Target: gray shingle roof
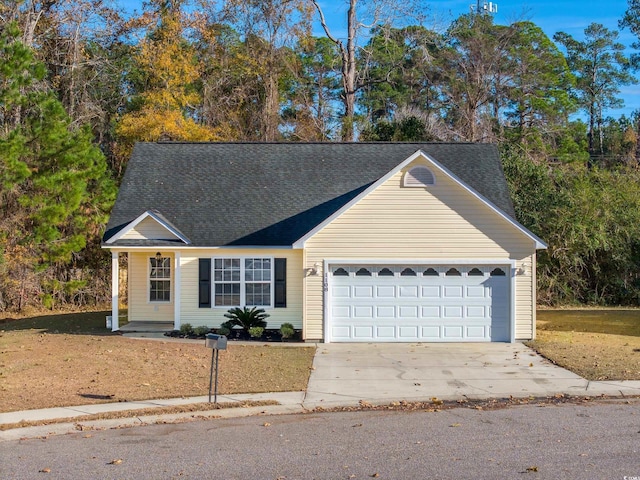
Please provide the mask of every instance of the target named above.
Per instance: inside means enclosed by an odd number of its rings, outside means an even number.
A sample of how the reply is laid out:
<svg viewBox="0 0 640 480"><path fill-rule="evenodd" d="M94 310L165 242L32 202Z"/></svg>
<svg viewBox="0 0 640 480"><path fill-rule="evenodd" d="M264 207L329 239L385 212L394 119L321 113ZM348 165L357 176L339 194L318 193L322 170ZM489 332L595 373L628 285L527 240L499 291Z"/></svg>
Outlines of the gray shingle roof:
<svg viewBox="0 0 640 480"><path fill-rule="evenodd" d="M497 148L490 144L446 143L138 143L128 164L104 239L108 239L147 210L157 210L196 246L251 245L280 246L291 245L385 174L419 150L424 151L511 218L515 216ZM113 245L135 245L130 241L118 240Z"/></svg>

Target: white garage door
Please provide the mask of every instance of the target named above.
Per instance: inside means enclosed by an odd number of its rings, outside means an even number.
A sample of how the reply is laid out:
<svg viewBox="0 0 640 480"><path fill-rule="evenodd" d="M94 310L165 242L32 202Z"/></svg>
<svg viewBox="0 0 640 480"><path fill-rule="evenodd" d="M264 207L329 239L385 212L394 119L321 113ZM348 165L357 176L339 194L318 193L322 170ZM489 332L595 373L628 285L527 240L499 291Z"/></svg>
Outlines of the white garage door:
<svg viewBox="0 0 640 480"><path fill-rule="evenodd" d="M332 265L329 269L329 309L330 313L329 326L330 342L398 342L421 341L427 342L494 341L509 341L509 266L457 265L429 266L407 265L400 266L384 265Z"/></svg>

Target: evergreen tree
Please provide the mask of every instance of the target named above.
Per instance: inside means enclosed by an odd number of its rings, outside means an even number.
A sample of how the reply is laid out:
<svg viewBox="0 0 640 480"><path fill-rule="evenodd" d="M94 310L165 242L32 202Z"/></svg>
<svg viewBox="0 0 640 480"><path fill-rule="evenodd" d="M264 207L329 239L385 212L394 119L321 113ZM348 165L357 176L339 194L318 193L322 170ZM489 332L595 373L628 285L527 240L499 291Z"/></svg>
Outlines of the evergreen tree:
<svg viewBox="0 0 640 480"><path fill-rule="evenodd" d="M84 283L82 279L73 278L64 271L65 266L82 263L81 253L87 245L87 238L96 239L106 219L105 215L114 198L114 187L107 175L106 161L99 149L92 145L91 134L88 128L73 130L71 120L60 103L50 91L43 90L41 82L45 74L45 68L35 60L32 51L18 40L19 32L15 24L6 24L0 33L0 232L0 309L14 307L19 309L34 298L40 298L50 306L58 292L71 294L70 280L78 288Z"/></svg>
<svg viewBox="0 0 640 480"><path fill-rule="evenodd" d="M625 46L618 42L618 32L607 29L602 24L592 23L585 30L585 41L579 41L564 32L558 32L553 38L565 47L567 54L567 63L577 79L576 91L579 103L588 116L589 127L588 131L589 151L591 155L604 154L603 137L599 137L599 144L597 148L594 136L596 129L602 131L601 127L604 119L604 111L609 108L615 108L623 106L623 101L619 96L620 86L637 82L628 72L629 60L623 53Z"/></svg>

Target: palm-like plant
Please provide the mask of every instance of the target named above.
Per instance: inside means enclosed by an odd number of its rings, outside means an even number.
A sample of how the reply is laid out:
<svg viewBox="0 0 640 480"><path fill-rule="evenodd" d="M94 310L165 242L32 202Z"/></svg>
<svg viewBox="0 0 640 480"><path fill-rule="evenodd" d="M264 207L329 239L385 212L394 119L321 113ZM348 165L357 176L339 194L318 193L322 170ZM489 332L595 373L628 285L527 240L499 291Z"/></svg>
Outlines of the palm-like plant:
<svg viewBox="0 0 640 480"><path fill-rule="evenodd" d="M237 307L228 310L228 311L224 316L229 319L229 323L231 323L235 326L238 326L248 333L250 328L257 327L266 328L267 324L266 320L270 315L266 313L264 309L254 307L250 309L246 307L241 308Z"/></svg>

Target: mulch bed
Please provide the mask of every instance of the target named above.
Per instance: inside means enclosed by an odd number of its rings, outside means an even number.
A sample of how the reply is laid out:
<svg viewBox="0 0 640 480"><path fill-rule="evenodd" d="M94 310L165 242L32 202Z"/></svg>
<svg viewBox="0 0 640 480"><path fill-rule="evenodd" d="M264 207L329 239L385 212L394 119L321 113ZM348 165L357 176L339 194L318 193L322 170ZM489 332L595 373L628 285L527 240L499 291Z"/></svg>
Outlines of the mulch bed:
<svg viewBox="0 0 640 480"><path fill-rule="evenodd" d="M258 338L251 337L247 332L241 329L235 329L226 337L230 341L244 341L267 342L297 342L301 341L301 332L297 331L295 333L291 338L283 339L279 329L265 329L262 336ZM179 330L173 330L173 331L165 333L166 336L176 338L205 339L204 335L186 335ZM211 329L209 333L217 333L216 329Z"/></svg>

